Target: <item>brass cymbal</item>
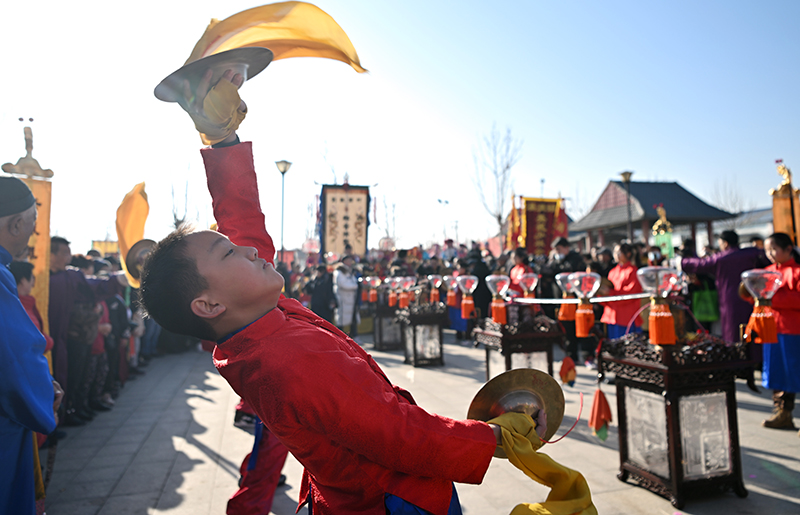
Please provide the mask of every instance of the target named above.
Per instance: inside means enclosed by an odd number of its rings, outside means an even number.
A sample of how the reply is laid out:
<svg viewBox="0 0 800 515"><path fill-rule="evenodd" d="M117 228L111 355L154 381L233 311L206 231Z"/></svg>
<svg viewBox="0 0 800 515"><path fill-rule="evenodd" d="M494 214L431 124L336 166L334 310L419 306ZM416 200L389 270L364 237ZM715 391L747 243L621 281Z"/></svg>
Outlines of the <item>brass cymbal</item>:
<svg viewBox="0 0 800 515"><path fill-rule="evenodd" d="M550 440L559 428L564 416L565 402L563 391L554 378L544 372L533 369L522 368L507 371L493 378L482 387L471 402L467 415L468 419L488 421L507 412L525 413L536 419L540 409L544 409L547 421L547 425L543 440ZM507 457L499 446L494 456Z"/></svg>
<svg viewBox="0 0 800 515"><path fill-rule="evenodd" d="M187 79L193 92L208 69L213 69L213 75L211 81L212 86L218 82L226 70L230 69L235 73L239 73L248 81L266 68L273 58L273 52L267 48L257 47L244 47L211 55L187 64L174 72L161 81L154 91L155 96L160 100L167 102L177 102L183 97L184 91L183 81Z"/></svg>
<svg viewBox="0 0 800 515"><path fill-rule="evenodd" d="M156 244L155 241L148 239L142 239L134 244L129 250L125 258L125 263L128 273L135 279L139 280L141 275L141 270L145 259L152 249Z"/></svg>

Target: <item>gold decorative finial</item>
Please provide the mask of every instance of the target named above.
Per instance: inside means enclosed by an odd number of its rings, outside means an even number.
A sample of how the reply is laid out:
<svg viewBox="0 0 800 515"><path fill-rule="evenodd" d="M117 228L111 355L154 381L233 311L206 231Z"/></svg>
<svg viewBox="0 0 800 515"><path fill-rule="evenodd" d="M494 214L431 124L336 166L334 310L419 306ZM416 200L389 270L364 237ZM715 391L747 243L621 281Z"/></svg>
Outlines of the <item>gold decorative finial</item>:
<svg viewBox="0 0 800 515"><path fill-rule="evenodd" d="M33 143L32 131L30 127L24 127L25 140L27 155L19 159L16 165L9 163L2 164L2 170L9 174L26 176L29 178L37 177L42 178L50 178L55 174L49 169L42 169L37 160L32 157ZM19 121L24 121L21 117ZM30 121L34 121L31 117Z"/></svg>
<svg viewBox="0 0 800 515"><path fill-rule="evenodd" d="M777 170L777 174L784 178L777 189L770 189L769 194L773 196L778 195L782 195L791 196L792 192L797 190L793 189L791 181L792 177L790 169L784 165L782 159L776 159Z"/></svg>
<svg viewBox="0 0 800 515"><path fill-rule="evenodd" d="M671 223L667 220L666 215L666 211L662 203L654 206L659 216L659 220L655 222L652 228L652 234L655 235L668 233L672 232L672 227Z"/></svg>

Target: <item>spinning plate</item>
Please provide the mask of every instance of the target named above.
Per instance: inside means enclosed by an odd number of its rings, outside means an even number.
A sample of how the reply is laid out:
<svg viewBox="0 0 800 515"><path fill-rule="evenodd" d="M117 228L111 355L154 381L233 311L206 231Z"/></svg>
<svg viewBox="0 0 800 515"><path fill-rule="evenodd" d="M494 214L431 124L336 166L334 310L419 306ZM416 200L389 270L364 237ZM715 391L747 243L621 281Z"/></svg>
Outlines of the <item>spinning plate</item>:
<svg viewBox="0 0 800 515"><path fill-rule="evenodd" d="M543 440L550 440L558 429L563 419L565 404L563 392L556 380L546 373L535 369L514 369L500 374L488 382L481 388L472 401L467 414L468 419L488 421L506 412L526 413L535 419L540 409L545 409L547 425ZM499 446L494 456L505 458L507 457Z"/></svg>
<svg viewBox="0 0 800 515"><path fill-rule="evenodd" d="M273 52L267 48L257 47L244 47L211 55L185 65L168 76L155 89L154 94L160 100L167 102L178 102L183 96L183 80L188 80L193 91L208 69L213 69L213 75L211 81L212 86L217 83L227 69L244 76L245 81L251 79L266 68L273 58Z"/></svg>

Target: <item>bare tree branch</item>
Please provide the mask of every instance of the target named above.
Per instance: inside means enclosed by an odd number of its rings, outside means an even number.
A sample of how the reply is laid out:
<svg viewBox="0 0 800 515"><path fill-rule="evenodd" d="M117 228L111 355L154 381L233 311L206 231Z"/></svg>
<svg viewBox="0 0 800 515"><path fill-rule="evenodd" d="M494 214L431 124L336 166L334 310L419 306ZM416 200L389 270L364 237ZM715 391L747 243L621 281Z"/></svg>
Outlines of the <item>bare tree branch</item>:
<svg viewBox="0 0 800 515"><path fill-rule="evenodd" d="M726 177L715 181L710 197L711 204L718 208L738 216L738 217L725 220L719 222L722 227L732 230L748 225L752 220L752 216L748 216L748 213L752 213L756 208L755 202L751 199L745 198L736 186L735 182L730 182Z"/></svg>
<svg viewBox="0 0 800 515"><path fill-rule="evenodd" d="M475 169L474 184L478 193L481 203L497 224L498 234L502 232L506 203L510 200L513 184L511 169L520 160L523 141L512 136L511 129L507 128L505 134L501 134L493 123L491 132L483 137L478 147L473 149L473 158Z"/></svg>

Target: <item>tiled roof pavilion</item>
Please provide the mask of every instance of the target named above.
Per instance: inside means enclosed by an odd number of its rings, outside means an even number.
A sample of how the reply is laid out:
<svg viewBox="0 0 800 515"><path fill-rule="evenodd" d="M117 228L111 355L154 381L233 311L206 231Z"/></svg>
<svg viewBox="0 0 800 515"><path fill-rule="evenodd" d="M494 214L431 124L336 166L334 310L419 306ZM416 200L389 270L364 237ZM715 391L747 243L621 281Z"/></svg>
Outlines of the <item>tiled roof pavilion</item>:
<svg viewBox="0 0 800 515"><path fill-rule="evenodd" d="M667 218L673 225L690 225L694 237L697 222L707 224L707 231L711 232L711 222L718 220L730 218L735 215L709 205L684 188L676 182L642 182L630 181L630 205L632 226L648 234L652 226L659 217L655 206L663 204ZM622 181L610 181L589 213L579 220L569 225L570 233L587 232L587 246L597 243L604 245L607 238L611 241L617 241L626 237L628 217L627 210L627 193L625 185ZM713 241L710 233L708 241Z"/></svg>

